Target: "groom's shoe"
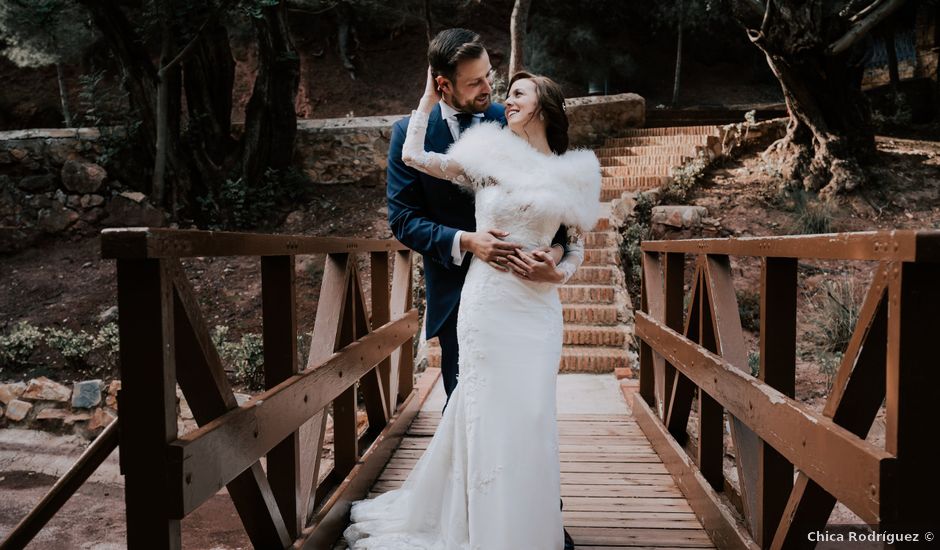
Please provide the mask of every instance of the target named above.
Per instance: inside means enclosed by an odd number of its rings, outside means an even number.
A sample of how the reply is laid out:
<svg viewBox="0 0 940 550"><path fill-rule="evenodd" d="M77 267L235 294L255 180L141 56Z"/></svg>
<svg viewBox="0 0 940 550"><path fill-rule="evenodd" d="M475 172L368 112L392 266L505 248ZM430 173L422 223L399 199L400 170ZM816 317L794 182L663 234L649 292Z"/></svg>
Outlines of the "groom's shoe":
<svg viewBox="0 0 940 550"><path fill-rule="evenodd" d="M574 550L575 547L572 539L567 531L568 530L564 530L564 550Z"/></svg>

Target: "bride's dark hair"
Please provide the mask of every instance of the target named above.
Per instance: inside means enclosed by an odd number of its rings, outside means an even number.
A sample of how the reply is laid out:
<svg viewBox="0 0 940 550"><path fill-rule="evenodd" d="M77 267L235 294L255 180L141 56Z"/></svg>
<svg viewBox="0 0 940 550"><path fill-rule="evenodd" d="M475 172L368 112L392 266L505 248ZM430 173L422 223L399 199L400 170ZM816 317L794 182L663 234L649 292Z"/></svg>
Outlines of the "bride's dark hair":
<svg viewBox="0 0 940 550"><path fill-rule="evenodd" d="M535 85L540 112L544 118L547 141L550 149L556 154L562 154L567 151L569 144L568 130L569 123L565 108L564 95L560 86L550 78L542 75L536 75L523 71L513 74L508 85L510 89L516 80L527 79L532 80Z"/></svg>

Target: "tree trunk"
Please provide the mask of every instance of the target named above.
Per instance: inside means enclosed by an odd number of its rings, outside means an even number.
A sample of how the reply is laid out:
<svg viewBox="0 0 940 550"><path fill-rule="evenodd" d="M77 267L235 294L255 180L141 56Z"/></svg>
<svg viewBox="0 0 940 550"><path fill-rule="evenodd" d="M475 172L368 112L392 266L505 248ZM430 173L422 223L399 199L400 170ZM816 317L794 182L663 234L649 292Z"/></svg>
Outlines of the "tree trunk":
<svg viewBox="0 0 940 550"><path fill-rule="evenodd" d="M189 123L186 136L195 166L193 190L196 195L204 195L211 190L217 197L218 185L234 167L231 157L237 144L231 134L232 97L235 74L235 62L232 54L227 28L216 22L206 28L191 53L183 63L183 72Z"/></svg>
<svg viewBox="0 0 940 550"><path fill-rule="evenodd" d="M859 163L869 159L874 152L874 135L870 123L870 107L860 88L863 67L857 55L859 45L835 56L828 53L829 45L849 28L834 12L826 14L823 1L799 2L790 1L773 1L763 32L753 41L766 55L769 65L781 84L790 116L787 135L764 152L766 157L780 163L788 184L799 183L807 190L818 191L823 198L830 198L841 191L854 189L866 180Z"/></svg>
<svg viewBox="0 0 940 550"><path fill-rule="evenodd" d="M63 68L61 63L57 62L55 65L56 67L61 106L65 127L70 128L73 126L72 119L69 107L68 92L64 76Z"/></svg>
<svg viewBox="0 0 940 550"><path fill-rule="evenodd" d="M427 40L429 45L433 37L433 25L431 9L431 0L424 0L424 11Z"/></svg>
<svg viewBox="0 0 940 550"><path fill-rule="evenodd" d="M268 168L284 170L290 167L293 155L296 130L296 117L294 103L299 81L299 60L290 38L286 20L286 4L282 2L277 5L264 8L262 16L254 19L259 49L259 67L251 98L247 106L242 159L242 177L247 186L256 184Z"/></svg>
<svg viewBox="0 0 940 550"><path fill-rule="evenodd" d="M677 50L675 67L674 84L672 100L672 106L677 106L680 87L680 80L682 60L682 53L684 18L684 11L683 0L677 0L678 31L677 32Z"/></svg>
<svg viewBox="0 0 940 550"><path fill-rule="evenodd" d="M894 29L889 27L883 35L885 46L889 72L890 83L896 102L899 90L899 81L900 83L897 55L895 45L895 36Z"/></svg>
<svg viewBox="0 0 940 550"><path fill-rule="evenodd" d="M509 77L524 69L524 55L525 39L528 15L531 4L531 0L515 0L510 22L511 44L511 48L509 64Z"/></svg>

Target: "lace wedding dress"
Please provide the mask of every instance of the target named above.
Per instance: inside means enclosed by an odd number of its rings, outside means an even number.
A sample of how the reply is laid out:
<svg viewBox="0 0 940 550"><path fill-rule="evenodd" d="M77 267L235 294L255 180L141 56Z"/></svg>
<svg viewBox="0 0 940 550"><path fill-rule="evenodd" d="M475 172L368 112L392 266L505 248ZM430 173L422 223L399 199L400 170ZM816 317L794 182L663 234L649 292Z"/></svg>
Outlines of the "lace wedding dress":
<svg viewBox="0 0 940 550"><path fill-rule="evenodd" d="M352 549L411 550L559 550L563 548L558 439L556 419L556 377L561 355L563 331L562 310L556 284L529 282L472 258L458 310L459 381L429 446L401 488L352 505L351 524L343 534ZM423 151L428 116L416 111L410 121L403 153L405 162L436 177L445 177L475 194L475 211L478 231L496 227L510 233L507 239L531 249L548 245L560 224L568 225L572 247L559 266L569 278L583 259L583 244L577 235L594 227L599 213L600 167L591 151L571 151L559 156L542 154L507 130L488 122L466 130L445 156Z"/></svg>

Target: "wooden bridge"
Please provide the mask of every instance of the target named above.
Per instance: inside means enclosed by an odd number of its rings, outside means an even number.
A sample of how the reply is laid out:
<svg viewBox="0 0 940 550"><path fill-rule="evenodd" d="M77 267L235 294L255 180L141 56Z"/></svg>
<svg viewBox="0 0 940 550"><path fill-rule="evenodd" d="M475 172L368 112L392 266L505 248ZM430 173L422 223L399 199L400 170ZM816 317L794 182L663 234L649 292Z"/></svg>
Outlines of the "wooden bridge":
<svg viewBox="0 0 940 550"><path fill-rule="evenodd" d="M935 463L936 437L928 411L940 379L935 343L940 297L940 232L900 231L820 236L644 242L642 309L636 316L637 335L642 339L639 394L621 414L580 414L559 416L565 521L579 548L803 548L808 531L823 528L837 500L869 524L898 530L935 525L940 479ZM396 241L143 229L106 230L102 235L102 253L117 262L121 379L119 422L111 425L0 546L4 549L24 547L106 456L120 445L129 548L179 548L181 520L225 486L253 544L257 548L333 548L346 524L350 502L397 486L422 452L440 417L435 369L413 378L413 342L420 325L412 300L411 254ZM870 262L875 275L825 409L818 413L794 399L798 259ZM260 258L266 391L238 406L180 258L198 256L252 256ZM761 259L760 377L750 376L732 278L731 256ZM325 254L325 268L310 354L301 362L296 348L295 258L305 254ZM176 398L178 383L200 427L190 433L177 433ZM722 466L726 416L740 481L738 490L726 481ZM866 441L866 433L884 401L888 434L883 448ZM333 465L320 464L328 408L334 419ZM369 422L363 430L357 425L358 392ZM359 259L368 267L369 289L362 287ZM684 308L685 283L691 290Z"/></svg>

